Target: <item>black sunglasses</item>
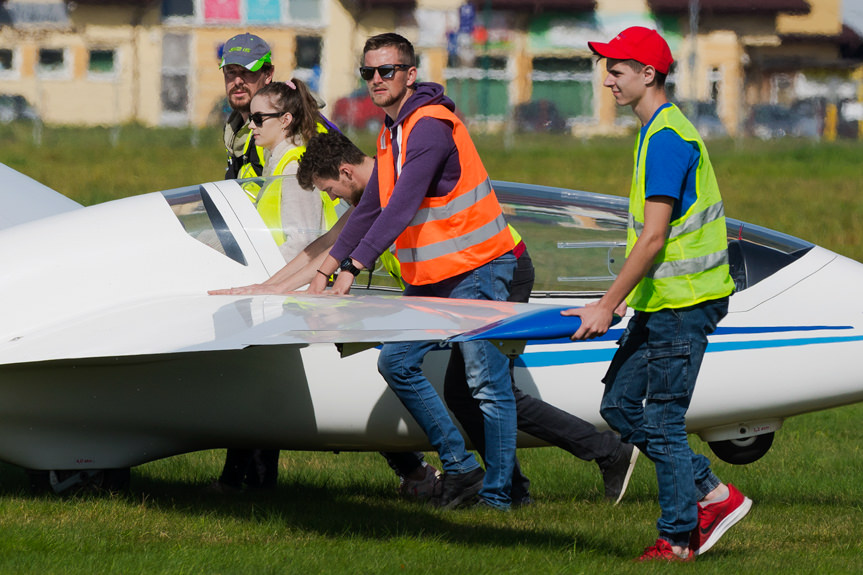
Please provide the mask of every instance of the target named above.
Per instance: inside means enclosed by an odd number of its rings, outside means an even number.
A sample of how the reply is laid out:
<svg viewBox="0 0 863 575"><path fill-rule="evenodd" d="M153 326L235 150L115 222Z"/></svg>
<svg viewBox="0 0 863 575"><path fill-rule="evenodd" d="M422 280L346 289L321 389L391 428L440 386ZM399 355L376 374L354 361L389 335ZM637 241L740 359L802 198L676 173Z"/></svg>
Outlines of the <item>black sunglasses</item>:
<svg viewBox="0 0 863 575"><path fill-rule="evenodd" d="M284 113L280 112L265 113L257 112L250 115L250 121L254 123L257 126L262 126L263 121L267 118L280 116Z"/></svg>
<svg viewBox="0 0 863 575"><path fill-rule="evenodd" d="M382 79L387 80L392 79L397 69L410 69L412 66L404 64L386 64L377 67L369 66L361 66L359 69L360 75L364 81L369 81L373 80L376 70Z"/></svg>

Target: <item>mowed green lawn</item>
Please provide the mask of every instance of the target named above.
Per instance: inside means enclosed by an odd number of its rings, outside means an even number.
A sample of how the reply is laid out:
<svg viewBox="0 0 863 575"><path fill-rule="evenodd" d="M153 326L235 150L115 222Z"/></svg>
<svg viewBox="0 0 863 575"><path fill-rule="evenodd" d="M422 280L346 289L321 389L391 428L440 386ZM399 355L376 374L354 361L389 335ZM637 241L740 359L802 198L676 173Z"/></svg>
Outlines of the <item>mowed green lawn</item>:
<svg viewBox="0 0 863 575"><path fill-rule="evenodd" d="M206 493L202 488L218 474L224 453L214 450L161 460L133 469L131 492L120 495L63 497L30 495L25 474L12 466L0 466L0 573L252 573L647 573L674 571L709 573L863 573L863 486L863 404L788 419L767 456L748 466L732 466L713 459L719 476L737 485L756 502L750 515L694 565L637 565L630 560L655 539L656 483L651 464L641 459L626 498L617 508L604 503L598 469L556 448L521 450L519 456L532 482L535 505L506 514L476 510L444 512L395 498L396 479L379 454L283 452L278 490L228 497ZM817 144L789 140L780 142L712 142L710 148L729 216L798 236L862 261L861 227L863 220L863 145L855 143ZM114 148L109 130L44 129L42 147L33 147L29 126L11 126L0 143L0 161L86 204L220 178L224 161L217 131L149 130L124 126ZM580 141L569 138L476 138L492 178L626 195L631 175L631 140ZM693 437L694 449L709 454L707 446ZM366 152L372 149L370 136L358 139Z"/></svg>

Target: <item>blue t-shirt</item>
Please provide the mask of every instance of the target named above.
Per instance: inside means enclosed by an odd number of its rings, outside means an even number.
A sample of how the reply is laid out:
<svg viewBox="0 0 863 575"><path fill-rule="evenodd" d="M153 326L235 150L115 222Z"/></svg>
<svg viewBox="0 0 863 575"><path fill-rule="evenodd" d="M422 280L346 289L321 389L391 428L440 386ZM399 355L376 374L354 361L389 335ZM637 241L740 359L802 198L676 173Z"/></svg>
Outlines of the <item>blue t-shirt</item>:
<svg viewBox="0 0 863 575"><path fill-rule="evenodd" d="M695 181L697 168L700 160L700 152L697 143L684 141L674 130L665 128L656 133L653 137L647 152L645 176L645 197L660 196L670 197L675 200L670 221L676 220L694 204L697 198ZM671 104L665 104L658 109L648 124L642 127L639 138L639 152L650 124L659 112Z"/></svg>

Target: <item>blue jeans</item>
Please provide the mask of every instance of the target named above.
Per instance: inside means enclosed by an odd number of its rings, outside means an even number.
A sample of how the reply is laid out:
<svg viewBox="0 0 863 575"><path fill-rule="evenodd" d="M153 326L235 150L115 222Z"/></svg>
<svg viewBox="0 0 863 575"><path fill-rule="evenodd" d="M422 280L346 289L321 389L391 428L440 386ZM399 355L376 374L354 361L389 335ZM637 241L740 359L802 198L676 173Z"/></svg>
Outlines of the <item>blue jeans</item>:
<svg viewBox="0 0 863 575"><path fill-rule="evenodd" d="M604 381L605 389L601 405L601 414L611 427L620 433L622 440L634 444L654 462L657 476L661 516L657 523L660 536L673 545L688 546L689 532L697 526L697 502L721 483L712 472L708 458L693 453L687 441L685 419L707 344L707 336L715 330L717 324L727 313L728 297L678 309L664 309L653 313L637 312L628 324Z"/></svg>
<svg viewBox="0 0 863 575"><path fill-rule="evenodd" d="M509 371L509 360L486 340L460 344L469 386L474 397L479 400L483 416L486 442L485 449L486 474L480 496L493 506L504 508L510 506L510 490L516 443L516 412ZM437 341L387 343L383 345L378 362L378 370L426 434L439 455L445 473L467 473L479 467L476 457L466 450L464 440L450 417L442 400L422 372L422 360L428 352L440 347ZM407 285L405 296L435 297L507 301L516 260L511 252L471 271L437 283L419 286Z"/></svg>

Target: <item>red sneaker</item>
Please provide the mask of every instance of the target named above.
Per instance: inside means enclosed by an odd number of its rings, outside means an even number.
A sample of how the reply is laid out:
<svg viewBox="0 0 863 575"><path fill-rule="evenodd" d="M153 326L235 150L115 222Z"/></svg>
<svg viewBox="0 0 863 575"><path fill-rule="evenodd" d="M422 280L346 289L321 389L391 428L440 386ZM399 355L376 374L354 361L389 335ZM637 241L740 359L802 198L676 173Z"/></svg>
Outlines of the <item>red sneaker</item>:
<svg viewBox="0 0 863 575"><path fill-rule="evenodd" d="M751 509L752 501L744 495L732 485L728 483L729 495L725 500L705 505L698 504L698 525L691 535L690 542L690 548L695 555L705 553L717 542L728 529L744 518Z"/></svg>
<svg viewBox="0 0 863 575"><path fill-rule="evenodd" d="M671 545L665 539L657 539L653 546L645 548L644 552L636 561L640 562L662 560L672 562L684 562L693 561L695 556L691 550L687 550L685 556L678 555L673 550Z"/></svg>

